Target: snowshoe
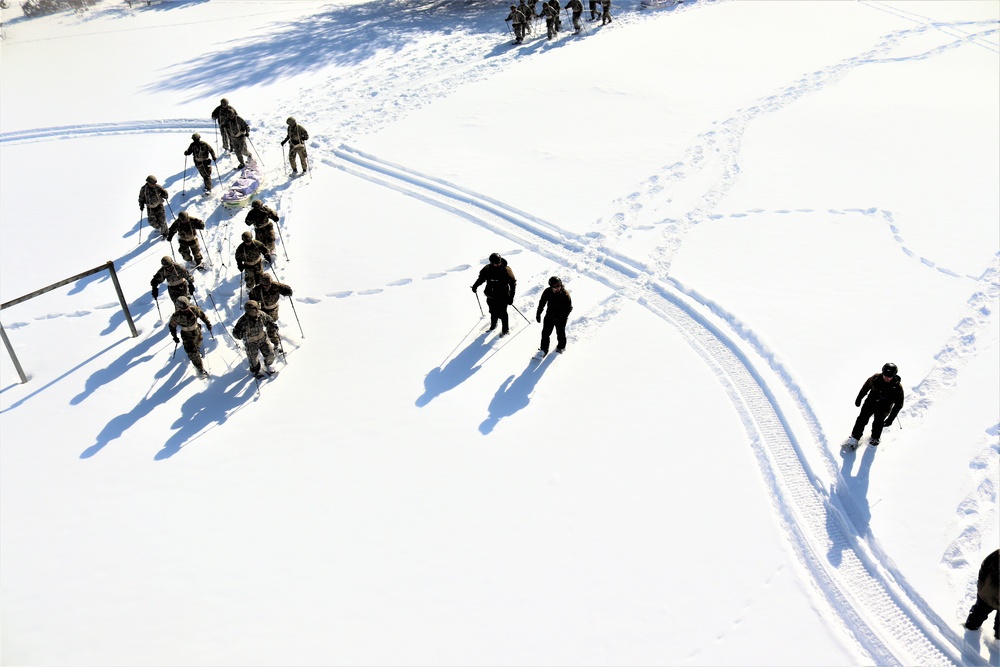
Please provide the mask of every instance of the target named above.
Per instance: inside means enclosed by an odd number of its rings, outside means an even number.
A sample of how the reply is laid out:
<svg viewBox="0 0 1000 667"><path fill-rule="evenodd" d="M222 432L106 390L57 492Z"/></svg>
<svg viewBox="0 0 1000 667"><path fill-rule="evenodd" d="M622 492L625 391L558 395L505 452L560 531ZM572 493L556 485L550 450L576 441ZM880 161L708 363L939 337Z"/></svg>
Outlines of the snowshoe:
<svg viewBox="0 0 1000 667"><path fill-rule="evenodd" d="M852 451L856 450L859 445L859 441L851 435L842 445L842 448L848 449Z"/></svg>
<svg viewBox="0 0 1000 667"><path fill-rule="evenodd" d="M532 359L536 361L541 361L547 355L547 351L540 349L535 352Z"/></svg>
<svg viewBox="0 0 1000 667"><path fill-rule="evenodd" d="M876 447L880 444L880 440L876 438L871 438L868 443L870 447Z"/></svg>

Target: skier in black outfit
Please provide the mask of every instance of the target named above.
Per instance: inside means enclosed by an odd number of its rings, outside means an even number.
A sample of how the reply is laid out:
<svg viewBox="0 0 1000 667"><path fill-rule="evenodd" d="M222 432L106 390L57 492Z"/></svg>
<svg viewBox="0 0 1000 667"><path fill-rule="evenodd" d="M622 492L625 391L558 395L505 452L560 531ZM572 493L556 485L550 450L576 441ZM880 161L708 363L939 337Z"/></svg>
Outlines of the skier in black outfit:
<svg viewBox="0 0 1000 667"><path fill-rule="evenodd" d="M516 279L506 260L497 253L492 253L489 257L490 263L482 268L476 281L470 288L475 293L479 285L486 283L484 290L491 319L490 331L495 330L499 318L502 325L501 338L509 333L509 320L507 310L507 306L513 303L516 287Z"/></svg>
<svg viewBox="0 0 1000 667"><path fill-rule="evenodd" d="M854 403L862 408L846 445L852 448L856 448L868 421L874 416L869 444L874 447L878 446L883 427L890 426L902 408L904 395L897 367L894 363L885 363L881 372L872 376L865 381ZM862 401L867 393L868 397L862 407Z"/></svg>
<svg viewBox="0 0 1000 667"><path fill-rule="evenodd" d="M994 639L1000 638L1000 585L1000 550L995 550L983 560L979 572L977 586L977 598L963 626L968 630L974 631L979 629L991 612L997 612L994 618Z"/></svg>
<svg viewBox="0 0 1000 667"><path fill-rule="evenodd" d="M549 287L544 290L540 298L536 313L536 321L543 324L538 358L544 357L548 353L551 333L554 327L557 337L557 352L562 353L566 347L567 341L565 331L566 324L573 307L570 295L558 277L553 276L548 280ZM548 308L543 322L542 313L547 304Z"/></svg>

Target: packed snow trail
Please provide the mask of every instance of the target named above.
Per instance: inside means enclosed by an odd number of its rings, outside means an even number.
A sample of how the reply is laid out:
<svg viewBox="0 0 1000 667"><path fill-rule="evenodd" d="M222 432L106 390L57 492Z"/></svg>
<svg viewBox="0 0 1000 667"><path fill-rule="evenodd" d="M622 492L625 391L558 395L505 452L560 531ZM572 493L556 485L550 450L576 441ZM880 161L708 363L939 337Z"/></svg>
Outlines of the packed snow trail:
<svg viewBox="0 0 1000 667"><path fill-rule="evenodd" d="M772 388L786 388L780 380L768 382L747 354L703 313L703 306L668 283L665 277L621 255L589 255L585 250L588 240L493 199L387 162L342 145L324 162L350 174L407 195L471 221L577 273L593 279L653 312L681 333L722 382L742 420L781 523L801 563L836 614L845 633L878 664L897 665L911 664L940 665L959 663L985 664L977 654L962 653L960 637L943 629L939 618L933 617L917 593L896 578L882 554L865 542L825 482L813 472Z"/></svg>

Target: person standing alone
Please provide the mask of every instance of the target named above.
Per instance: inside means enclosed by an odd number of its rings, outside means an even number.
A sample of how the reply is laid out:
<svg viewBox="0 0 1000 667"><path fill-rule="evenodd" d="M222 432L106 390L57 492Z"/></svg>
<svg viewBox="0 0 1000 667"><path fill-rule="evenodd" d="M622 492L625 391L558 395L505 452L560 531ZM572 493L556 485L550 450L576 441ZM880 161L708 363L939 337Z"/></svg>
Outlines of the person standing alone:
<svg viewBox="0 0 1000 667"><path fill-rule="evenodd" d="M559 277L553 276L548 281L549 287L544 290L540 298L536 313L536 321L543 324L539 351L536 357L542 359L549 351L551 332L555 329L557 340L556 352L560 353L564 352L567 342L565 327L573 307L570 295L563 285ZM542 313L547 305L548 309L543 320Z"/></svg>

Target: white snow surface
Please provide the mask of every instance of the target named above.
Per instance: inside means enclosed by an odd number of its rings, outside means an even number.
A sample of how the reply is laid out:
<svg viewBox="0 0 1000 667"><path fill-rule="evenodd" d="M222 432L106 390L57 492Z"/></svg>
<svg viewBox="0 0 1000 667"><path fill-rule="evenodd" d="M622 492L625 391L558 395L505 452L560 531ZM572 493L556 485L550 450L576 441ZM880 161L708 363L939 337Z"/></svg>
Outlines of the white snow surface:
<svg viewBox="0 0 1000 667"><path fill-rule="evenodd" d="M521 46L511 46L503 3L163 0L150 6L107 0L86 11L26 19L15 6L0 13L0 298L4 303L112 260L139 334L133 338L106 271L2 310L0 321L29 379L23 384L7 354L0 362L0 660L4 665L653 664L703 665L1000 664L991 620L977 633L962 629L982 557L997 547L1000 440L1000 191L1000 4L994 1L691 1L655 10L616 4L614 23L546 41L541 23ZM194 130L216 143L209 113L225 95L247 120L267 178L261 195L281 216L276 274L295 289L279 315L288 360L258 388L231 330L245 297L232 255L245 217L198 193L197 175L182 155ZM151 172L170 192L168 219L183 209L205 220L210 269L197 275L197 298L216 326L204 345L212 379L198 379L166 330L170 299L151 300L149 281L168 249L138 216L136 192ZM889 360L898 364L908 398L879 447L843 453L861 383ZM518 279L512 337L494 339L469 288L491 251L506 257ZM534 309L549 275L561 276L573 297L567 353L531 362L541 336ZM309 130L310 174L290 180L279 143L290 114ZM236 160L224 153L218 162L229 179Z"/></svg>

